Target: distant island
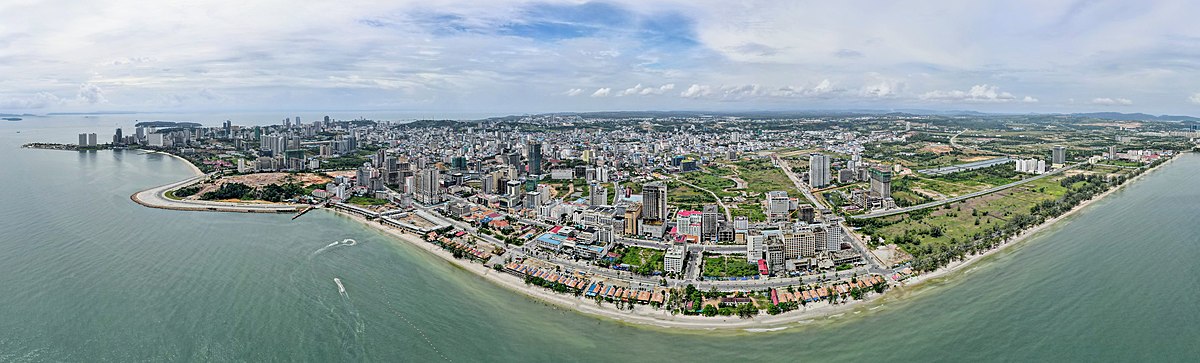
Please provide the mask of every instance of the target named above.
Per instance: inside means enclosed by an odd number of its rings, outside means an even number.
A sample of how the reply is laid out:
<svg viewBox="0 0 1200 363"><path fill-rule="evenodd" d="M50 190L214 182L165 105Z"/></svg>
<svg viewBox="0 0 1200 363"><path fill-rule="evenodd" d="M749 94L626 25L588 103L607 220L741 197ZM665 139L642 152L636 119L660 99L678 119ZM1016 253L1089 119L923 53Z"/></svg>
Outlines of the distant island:
<svg viewBox="0 0 1200 363"><path fill-rule="evenodd" d="M143 127L166 128L192 128L201 127L202 125L198 123L192 122L163 121L162 121L148 121L144 122L139 122L134 125L137 127Z"/></svg>
<svg viewBox="0 0 1200 363"><path fill-rule="evenodd" d="M1 119L7 121L19 121L23 120L22 118L18 117L2 117L4 118L0 118Z"/></svg>

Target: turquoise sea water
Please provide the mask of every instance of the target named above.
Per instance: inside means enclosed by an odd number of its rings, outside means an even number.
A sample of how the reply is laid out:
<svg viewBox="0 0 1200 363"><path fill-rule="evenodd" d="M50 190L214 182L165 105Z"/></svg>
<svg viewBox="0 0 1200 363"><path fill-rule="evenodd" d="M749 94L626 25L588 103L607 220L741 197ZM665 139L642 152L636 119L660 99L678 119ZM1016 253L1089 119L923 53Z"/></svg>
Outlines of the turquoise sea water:
<svg viewBox="0 0 1200 363"><path fill-rule="evenodd" d="M132 151L71 152L19 149L21 143L35 141L71 142L81 130L112 131L89 120L64 119L0 124L0 320L0 361L614 361L714 360L821 361L1196 361L1200 355L1200 206L1200 156L1187 155L1035 237L955 276L885 298L878 308L765 333L713 333L632 327L554 308L480 280L425 253L324 210L290 222L290 216L168 211L141 207L128 200L133 191L187 177L188 169L179 160ZM357 245L321 248L346 238L358 240ZM348 293L339 295L334 278L342 279Z"/></svg>

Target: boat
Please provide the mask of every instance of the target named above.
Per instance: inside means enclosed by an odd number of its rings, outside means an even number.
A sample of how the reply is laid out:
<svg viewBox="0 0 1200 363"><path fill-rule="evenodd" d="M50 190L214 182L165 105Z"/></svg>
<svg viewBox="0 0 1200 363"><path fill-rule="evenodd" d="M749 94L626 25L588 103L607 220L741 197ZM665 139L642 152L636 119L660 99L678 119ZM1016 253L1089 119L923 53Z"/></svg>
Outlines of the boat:
<svg viewBox="0 0 1200 363"><path fill-rule="evenodd" d="M343 294L347 293L340 279L335 277L333 280L337 286L339 291L339 293Z"/></svg>

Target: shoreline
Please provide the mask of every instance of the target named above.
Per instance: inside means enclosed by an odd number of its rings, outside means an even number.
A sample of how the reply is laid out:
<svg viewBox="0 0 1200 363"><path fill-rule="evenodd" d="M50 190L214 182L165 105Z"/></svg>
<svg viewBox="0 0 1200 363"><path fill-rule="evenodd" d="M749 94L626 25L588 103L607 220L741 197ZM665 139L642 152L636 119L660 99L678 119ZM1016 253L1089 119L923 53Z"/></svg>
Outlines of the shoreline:
<svg viewBox="0 0 1200 363"><path fill-rule="evenodd" d="M189 160L180 156L170 153L161 151L153 150L149 150L139 149L147 153L160 154L166 155L177 159L183 161L192 171L194 176L199 176L206 175L200 169Z"/></svg>
<svg viewBox="0 0 1200 363"><path fill-rule="evenodd" d="M1040 224L1022 231L1015 236L1009 241L1002 244L998 247L988 250L982 253L968 256L961 260L946 265L930 273L917 275L903 281L900 286L905 287L915 287L931 280L940 278L974 264L989 256L1025 241L1068 217L1072 216L1096 202L1104 199L1113 193L1122 189L1163 166L1172 163L1185 153L1180 153L1165 162L1146 170L1123 183L1082 202L1061 215L1047 220Z"/></svg>
<svg viewBox="0 0 1200 363"><path fill-rule="evenodd" d="M393 237L449 262L453 265L468 271L494 284L546 304L571 310L586 316L640 327L695 331L753 332L785 330L794 325L810 323L818 319L836 319L844 314L866 309L868 303L887 294L873 294L863 299L836 305L821 302L779 315L760 314L751 319L742 319L735 316L723 317L713 317L673 315L668 311L655 309L647 305L635 305L634 310L618 310L611 302L598 306L593 300L555 292L539 287L527 285L516 276L489 268L469 260L455 259L451 253L415 235L370 221L359 215L334 209L324 208L331 212L348 218Z"/></svg>
<svg viewBox="0 0 1200 363"><path fill-rule="evenodd" d="M618 309L611 303L599 305L590 299L557 293L540 287L525 284L522 279L504 272L494 270L476 262L454 258L451 253L417 235L370 221L360 215L331 208L323 208L372 228L442 259L489 282L556 308L565 308L586 316L644 328L670 329L676 332L738 332L751 333L779 331L810 324L837 320L848 313L856 315L865 311L873 311L883 306L883 300L904 299L908 293L872 293L861 300L851 300L834 306L823 301L792 311L775 315L761 313L752 318L671 315L670 311L655 309L647 305L637 305L631 310ZM926 282L953 277L953 273L984 260L989 256L1026 241L1039 233L1118 191L1163 166L1174 162L1181 154L1165 162L1147 170L1117 186L1082 202L1063 214L1019 233L1008 241L995 248L949 264L931 272L914 276L891 285L892 289L906 292L924 286ZM139 201L137 195L173 185L169 184L136 193L130 197L144 206L155 207ZM186 162L184 158L165 153ZM192 180L197 177L193 177L177 184ZM189 162L195 173L197 168Z"/></svg>

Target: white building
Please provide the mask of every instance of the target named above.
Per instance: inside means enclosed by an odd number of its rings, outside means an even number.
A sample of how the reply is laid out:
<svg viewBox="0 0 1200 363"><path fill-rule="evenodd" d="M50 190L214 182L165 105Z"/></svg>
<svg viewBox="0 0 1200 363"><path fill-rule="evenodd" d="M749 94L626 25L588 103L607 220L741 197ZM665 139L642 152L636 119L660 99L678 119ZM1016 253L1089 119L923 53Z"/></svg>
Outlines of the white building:
<svg viewBox="0 0 1200 363"><path fill-rule="evenodd" d="M686 246L683 244L674 244L668 248L664 257L664 265L666 272L682 273L685 266L686 252Z"/></svg>

